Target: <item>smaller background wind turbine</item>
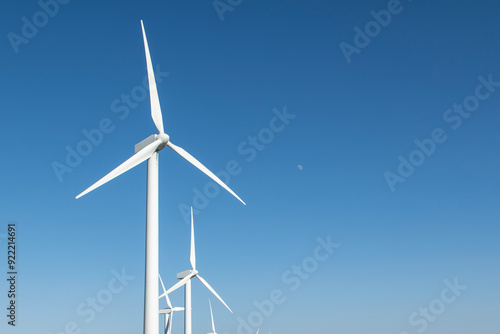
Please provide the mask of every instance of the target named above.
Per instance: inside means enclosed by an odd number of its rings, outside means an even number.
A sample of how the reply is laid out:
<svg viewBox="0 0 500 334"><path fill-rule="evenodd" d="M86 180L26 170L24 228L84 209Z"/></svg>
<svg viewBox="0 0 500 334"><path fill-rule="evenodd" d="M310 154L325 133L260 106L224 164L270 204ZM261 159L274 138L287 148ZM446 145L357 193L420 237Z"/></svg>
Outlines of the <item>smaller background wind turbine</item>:
<svg viewBox="0 0 500 334"><path fill-rule="evenodd" d="M160 275L159 276L159 277L164 294L165 299L168 307L164 309L160 309L159 312L161 314L163 313L165 317L164 318L164 333L167 334L171 334L171 330L173 321L173 313L177 311L184 311L184 307L172 307L171 301L170 300L168 296L168 294L165 294L166 290L164 284Z"/></svg>
<svg viewBox="0 0 500 334"><path fill-rule="evenodd" d="M161 295L160 298L174 291L180 287L184 285L185 287L185 334L191 334L191 310L192 312L191 303L191 280L193 277L197 277L224 305L232 314L232 311L229 307L224 301L210 285L206 280L201 277L196 269L196 260L195 247L194 230L193 211L191 206L191 238L190 261L192 269L177 274L177 278L181 280Z"/></svg>

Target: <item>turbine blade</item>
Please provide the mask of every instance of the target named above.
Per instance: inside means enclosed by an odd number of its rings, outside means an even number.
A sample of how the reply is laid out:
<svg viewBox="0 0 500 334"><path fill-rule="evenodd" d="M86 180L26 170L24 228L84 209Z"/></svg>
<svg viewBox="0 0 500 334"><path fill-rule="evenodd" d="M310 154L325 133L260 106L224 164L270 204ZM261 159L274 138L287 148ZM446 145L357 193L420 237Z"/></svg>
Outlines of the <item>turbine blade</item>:
<svg viewBox="0 0 500 334"><path fill-rule="evenodd" d="M191 245L190 256L190 260L192 267L193 270L196 270L196 261L195 248L194 229L193 214L193 210L191 206Z"/></svg>
<svg viewBox="0 0 500 334"><path fill-rule="evenodd" d="M171 142L168 142L167 145L169 147L188 161L200 170L225 189L245 205L247 204L237 195L225 184L214 174L190 154L186 151L180 147L175 145Z"/></svg>
<svg viewBox="0 0 500 334"><path fill-rule="evenodd" d="M105 176L84 191L77 196L76 195L76 199L81 197L111 180L125 172L129 170L151 157L151 156L155 151L162 141L159 139L150 144L145 147Z"/></svg>
<svg viewBox="0 0 500 334"><path fill-rule="evenodd" d="M163 291L164 292L166 292L166 290L160 274L158 274L161 284Z"/></svg>
<svg viewBox="0 0 500 334"><path fill-rule="evenodd" d="M168 321L166 334L171 334L171 330L173 321L173 314L172 312L169 318L169 321Z"/></svg>
<svg viewBox="0 0 500 334"><path fill-rule="evenodd" d="M141 19L141 24L142 28L144 43L147 65L148 78L150 95L151 111L151 115L155 125L160 133L164 133L163 123L161 110L159 100L153 68L150 54L144 26Z"/></svg>
<svg viewBox="0 0 500 334"><path fill-rule="evenodd" d="M171 310L172 309L172 305L170 300L168 296L168 295L169 294L165 294L165 298L168 306ZM158 274L161 284L164 294L165 293L166 293L166 290L164 284L160 275L161 274Z"/></svg>
<svg viewBox="0 0 500 334"><path fill-rule="evenodd" d="M170 314L165 314L165 326L164 331L165 329L165 334L169 334L170 333L171 319Z"/></svg>
<svg viewBox="0 0 500 334"><path fill-rule="evenodd" d="M204 280L201 276L197 275L195 276L213 293L226 307L231 313L233 313L231 309L229 307L224 301L217 293L209 284L208 282Z"/></svg>
<svg viewBox="0 0 500 334"><path fill-rule="evenodd" d="M172 305L170 300L168 296L168 294L166 294L165 297L169 308L172 309Z"/></svg>
<svg viewBox="0 0 500 334"><path fill-rule="evenodd" d="M256 333L257 334L259 333L260 329L258 329Z"/></svg>
<svg viewBox="0 0 500 334"><path fill-rule="evenodd" d="M164 296L169 294L185 284L187 284L185 283L195 275L192 273L185 277L169 289L158 298L160 298L164 297Z"/></svg>
<svg viewBox="0 0 500 334"><path fill-rule="evenodd" d="M216 333L214 323L213 314L211 305L210 298L209 300L210 309L211 315L212 327L213 333Z"/></svg>

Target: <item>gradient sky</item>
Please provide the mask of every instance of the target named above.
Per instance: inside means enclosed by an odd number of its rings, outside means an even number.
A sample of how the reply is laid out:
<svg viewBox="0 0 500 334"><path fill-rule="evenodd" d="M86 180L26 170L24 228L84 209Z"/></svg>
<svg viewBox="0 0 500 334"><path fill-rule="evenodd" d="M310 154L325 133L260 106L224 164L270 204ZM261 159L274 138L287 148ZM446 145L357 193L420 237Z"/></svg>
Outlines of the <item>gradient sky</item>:
<svg viewBox="0 0 500 334"><path fill-rule="evenodd" d="M183 147L214 172L224 171L232 160L239 165L228 184L247 203L245 207L222 189L212 198L194 203L198 270L234 310L232 315L198 281L193 282L193 334L211 331L208 298L212 303L218 333L254 333L259 326L262 333L412 334L417 333L499 333L499 228L500 65L500 5L492 1L469 2L416 0L386 1L218 1L219 14L211 1L69 1L46 7L52 16L38 13L43 9L36 0L4 1L0 13L2 72L0 83L2 93L0 211L1 277L6 277L6 223L18 223L18 315L16 328L7 325L7 281L0 281L1 333L141 333L143 324L146 170L144 163L77 201L74 197L133 154L135 144L157 131L150 117L149 100L141 86L147 72L139 20L144 20L154 66L158 69L158 89L166 130L175 144ZM180 208L192 206L196 191L204 192L209 179L169 149L160 153L160 272L169 287L177 281L175 274L189 268L189 227ZM86 133L102 126L107 132L94 144L85 146ZM67 163L68 150L87 150L87 155ZM175 316L173 334L182 333L182 313ZM121 285L113 277L123 270L130 277ZM182 306L182 290L171 295L174 304ZM274 118L285 111L292 116L284 122ZM102 302L92 312L88 302L94 298ZM330 240L337 248L317 248ZM58 176L53 166L67 166ZM415 142L426 144L427 155ZM35 18L40 27L29 30ZM269 307L261 312L256 305Z"/></svg>

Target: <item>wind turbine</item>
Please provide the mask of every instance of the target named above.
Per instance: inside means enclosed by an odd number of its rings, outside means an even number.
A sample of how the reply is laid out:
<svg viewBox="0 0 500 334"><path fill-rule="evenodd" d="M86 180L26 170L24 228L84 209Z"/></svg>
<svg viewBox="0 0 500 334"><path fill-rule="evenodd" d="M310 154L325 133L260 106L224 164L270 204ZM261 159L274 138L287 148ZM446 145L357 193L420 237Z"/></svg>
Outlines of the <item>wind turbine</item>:
<svg viewBox="0 0 500 334"><path fill-rule="evenodd" d="M172 325L173 321L173 313L177 311L182 311L185 309L182 307L173 307L169 298L167 294L165 294L165 297L168 307L168 308L163 309L159 310L159 314L164 314L164 334L170 334L171 332ZM165 293L166 291L165 287L160 275L158 275L160 280L163 291Z"/></svg>
<svg viewBox="0 0 500 334"><path fill-rule="evenodd" d="M214 322L212 309L210 300L209 298L209 303L211 315L212 327L212 332L210 333L206 333L209 334L217 334L215 330L215 327Z"/></svg>
<svg viewBox="0 0 500 334"><path fill-rule="evenodd" d="M195 241L194 236L194 232L193 211L191 206L191 238L190 261L192 269L177 274L177 278L182 280L173 286L160 296L160 298L174 291L180 287L184 285L185 289L185 334L191 334L191 316L192 312L191 303L191 280L193 277L197 277L226 307L232 314L232 311L229 307L224 301L217 293L209 284L206 280L201 277L196 269Z"/></svg>
<svg viewBox="0 0 500 334"><path fill-rule="evenodd" d="M158 254L159 250L158 229L158 152L167 146L207 175L239 200L245 204L237 195L214 174L190 154L180 147L173 144L170 140L169 135L164 132L163 121L152 63L143 22L141 21L142 31L146 56L152 119L159 133L150 136L136 145L134 155L80 194L75 198L79 198L148 159L147 178L147 207L146 230L146 253L144 323L144 334L158 334L159 313L158 284Z"/></svg>

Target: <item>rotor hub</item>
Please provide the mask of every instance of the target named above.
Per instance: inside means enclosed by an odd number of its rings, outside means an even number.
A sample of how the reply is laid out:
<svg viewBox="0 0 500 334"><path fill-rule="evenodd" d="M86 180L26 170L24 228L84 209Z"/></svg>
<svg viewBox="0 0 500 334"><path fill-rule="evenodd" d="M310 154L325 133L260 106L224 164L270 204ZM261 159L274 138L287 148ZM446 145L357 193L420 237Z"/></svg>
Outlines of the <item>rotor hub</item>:
<svg viewBox="0 0 500 334"><path fill-rule="evenodd" d="M167 144L169 141L170 137L165 133L160 133L155 137L157 141L159 138L161 141L161 142L158 146L156 150L158 152L164 149L164 148Z"/></svg>
<svg viewBox="0 0 500 334"><path fill-rule="evenodd" d="M158 136L158 138L162 140L162 142L164 145L168 143L170 138L166 133L160 133Z"/></svg>

